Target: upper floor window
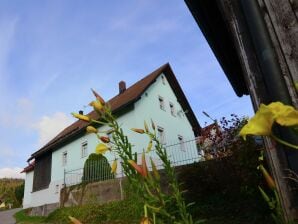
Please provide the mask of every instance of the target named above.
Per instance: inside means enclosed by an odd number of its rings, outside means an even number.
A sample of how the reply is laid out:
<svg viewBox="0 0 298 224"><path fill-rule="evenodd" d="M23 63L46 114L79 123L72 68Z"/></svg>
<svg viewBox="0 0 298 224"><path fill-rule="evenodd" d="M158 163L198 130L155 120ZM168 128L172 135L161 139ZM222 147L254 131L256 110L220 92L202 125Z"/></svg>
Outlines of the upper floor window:
<svg viewBox="0 0 298 224"><path fill-rule="evenodd" d="M178 135L178 139L180 147L181 150L184 151L185 151L185 145L183 137L184 136Z"/></svg>
<svg viewBox="0 0 298 224"><path fill-rule="evenodd" d="M159 103L160 109L165 110L165 105L163 97L159 96Z"/></svg>
<svg viewBox="0 0 298 224"><path fill-rule="evenodd" d="M163 85L167 84L166 83L165 77L162 75L161 77Z"/></svg>
<svg viewBox="0 0 298 224"><path fill-rule="evenodd" d="M62 164L63 166L67 165L67 151L65 151L64 153L63 151L62 158Z"/></svg>
<svg viewBox="0 0 298 224"><path fill-rule="evenodd" d="M166 144L165 137L165 133L163 128L159 127L157 128L158 132L158 138L161 144Z"/></svg>
<svg viewBox="0 0 298 224"><path fill-rule="evenodd" d="M174 116L175 116L175 111L174 104L170 102L169 104L170 106L171 115Z"/></svg>
<svg viewBox="0 0 298 224"><path fill-rule="evenodd" d="M88 145L87 141L84 141L81 146L81 158L86 157L88 154Z"/></svg>

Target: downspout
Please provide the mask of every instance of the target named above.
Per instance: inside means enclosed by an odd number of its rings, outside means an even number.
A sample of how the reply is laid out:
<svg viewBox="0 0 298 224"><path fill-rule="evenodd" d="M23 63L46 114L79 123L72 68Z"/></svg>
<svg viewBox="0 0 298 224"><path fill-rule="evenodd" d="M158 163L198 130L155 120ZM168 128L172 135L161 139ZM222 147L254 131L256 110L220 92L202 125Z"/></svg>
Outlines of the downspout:
<svg viewBox="0 0 298 224"><path fill-rule="evenodd" d="M240 5L241 5L248 28L255 50L262 74L263 79L267 90L269 94L270 102L264 102L269 103L273 101L280 101L288 105L292 105L292 101L281 70L274 47L272 42L261 11L259 6L257 0L240 0ZM292 169L294 172L298 173L298 152L288 148L286 146L284 151L288 164L288 168ZM296 134L286 128L279 127L275 129L279 135L285 140L289 142L294 144L298 144L298 139ZM293 200L291 204L294 208L298 206L298 200Z"/></svg>

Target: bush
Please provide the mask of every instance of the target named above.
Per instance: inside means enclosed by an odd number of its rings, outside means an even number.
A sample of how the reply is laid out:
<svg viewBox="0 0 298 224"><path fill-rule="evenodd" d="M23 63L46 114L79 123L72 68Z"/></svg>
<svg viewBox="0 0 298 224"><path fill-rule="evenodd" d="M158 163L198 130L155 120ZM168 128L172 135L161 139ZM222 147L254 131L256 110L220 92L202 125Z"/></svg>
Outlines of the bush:
<svg viewBox="0 0 298 224"><path fill-rule="evenodd" d="M91 153L93 154L90 154L84 165L84 168L82 180L84 182L90 182L101 181L105 180L112 179L114 178L114 174L111 173L111 168L109 164L107 158L100 154Z"/></svg>
<svg viewBox="0 0 298 224"><path fill-rule="evenodd" d="M58 209L51 213L45 221L54 224L60 224L69 223L69 219L68 216L73 216L79 220L83 223L94 224L124 224L128 223L132 224L135 223L139 223L143 206L139 204L134 201L126 199L128 200L116 201L101 205L97 204L92 204Z"/></svg>

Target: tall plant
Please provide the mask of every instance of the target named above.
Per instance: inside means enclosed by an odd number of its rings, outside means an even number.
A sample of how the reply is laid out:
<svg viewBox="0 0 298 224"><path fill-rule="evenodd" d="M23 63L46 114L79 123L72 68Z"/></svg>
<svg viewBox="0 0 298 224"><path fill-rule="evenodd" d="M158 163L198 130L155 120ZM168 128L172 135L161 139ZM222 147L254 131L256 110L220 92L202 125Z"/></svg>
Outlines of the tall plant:
<svg viewBox="0 0 298 224"><path fill-rule="evenodd" d="M144 128L132 128L131 130L139 134L148 135L149 141L146 152L155 150L156 154L161 161L164 169L165 177L168 182L169 192L162 188L160 174L152 158L148 158L151 164L152 172L148 171L146 156L145 152L142 153L141 165L138 165L137 154L133 152L131 144L113 114L108 104L106 104L102 97L93 90L92 90L96 99L90 103L90 104L100 117L96 120L84 115L73 113L73 116L94 125L95 124L108 126L109 130L99 133L95 127L91 125L87 127L87 132L93 133L97 135L101 142L96 146L96 153L103 154L109 151L121 159L121 163L124 173L133 189L142 199L144 206L144 216L140 223L171 223L190 224L194 223L191 216L187 210L188 205L185 202L176 177L174 168L172 167L166 150L157 137L155 125L152 120L150 129L145 121ZM112 172L116 173L117 165L116 158L112 165ZM107 133L112 134L112 139L106 136Z"/></svg>

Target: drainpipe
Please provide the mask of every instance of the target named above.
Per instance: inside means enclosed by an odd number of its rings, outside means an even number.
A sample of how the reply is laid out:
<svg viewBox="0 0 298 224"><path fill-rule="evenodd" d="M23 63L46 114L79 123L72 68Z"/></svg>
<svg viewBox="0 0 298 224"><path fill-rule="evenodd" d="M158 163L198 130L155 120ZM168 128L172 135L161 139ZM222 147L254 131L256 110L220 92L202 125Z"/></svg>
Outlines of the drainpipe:
<svg viewBox="0 0 298 224"><path fill-rule="evenodd" d="M273 101L280 101L288 105L292 105L292 101L281 70L273 45L260 8L258 4L257 0L240 0L240 4L244 14L245 20L246 20L251 39L254 46L258 61L262 74L263 79L268 93L270 101L264 103L269 103ZM288 163L288 168L298 173L298 153L294 150L284 147L285 150L283 150L285 156ZM298 144L298 139L296 134L292 131L287 128L277 127L275 131L285 140L289 142L294 144ZM290 205L294 207L298 207L298 200L294 199Z"/></svg>

